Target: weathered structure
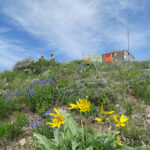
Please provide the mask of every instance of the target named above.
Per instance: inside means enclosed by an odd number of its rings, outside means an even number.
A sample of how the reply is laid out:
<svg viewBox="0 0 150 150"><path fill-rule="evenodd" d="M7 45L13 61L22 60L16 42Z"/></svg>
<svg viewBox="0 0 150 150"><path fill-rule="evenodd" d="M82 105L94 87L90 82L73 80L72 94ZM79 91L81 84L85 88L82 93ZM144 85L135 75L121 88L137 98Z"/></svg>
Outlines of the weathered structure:
<svg viewBox="0 0 150 150"><path fill-rule="evenodd" d="M112 62L127 61L134 61L134 57L128 52L130 51L125 50L122 50L118 51L114 51L104 54L102 54L102 62Z"/></svg>
<svg viewBox="0 0 150 150"><path fill-rule="evenodd" d="M54 54L51 54L51 61L55 61L55 59Z"/></svg>
<svg viewBox="0 0 150 150"><path fill-rule="evenodd" d="M40 56L42 57L38 60L41 61L45 61L45 60L44 56Z"/></svg>

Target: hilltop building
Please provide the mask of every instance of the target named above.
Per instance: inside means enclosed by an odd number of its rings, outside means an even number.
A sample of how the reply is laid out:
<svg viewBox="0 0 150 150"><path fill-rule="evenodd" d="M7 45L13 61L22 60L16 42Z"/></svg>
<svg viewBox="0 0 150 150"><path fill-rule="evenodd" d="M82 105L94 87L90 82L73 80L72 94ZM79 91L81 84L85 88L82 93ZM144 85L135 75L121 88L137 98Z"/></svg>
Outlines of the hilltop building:
<svg viewBox="0 0 150 150"><path fill-rule="evenodd" d="M102 54L102 62L113 62L128 61L134 61L134 57L128 52L130 51L125 50L122 50L118 51L113 51L108 53Z"/></svg>

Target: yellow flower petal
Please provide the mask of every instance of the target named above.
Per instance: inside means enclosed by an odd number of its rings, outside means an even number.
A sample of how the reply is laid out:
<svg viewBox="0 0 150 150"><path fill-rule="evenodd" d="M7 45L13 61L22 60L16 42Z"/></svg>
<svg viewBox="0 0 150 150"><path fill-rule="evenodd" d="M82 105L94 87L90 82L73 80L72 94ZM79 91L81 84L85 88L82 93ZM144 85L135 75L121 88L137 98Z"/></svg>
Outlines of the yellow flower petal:
<svg viewBox="0 0 150 150"><path fill-rule="evenodd" d="M54 111L55 111L57 115L59 115L59 111L54 107Z"/></svg>
<svg viewBox="0 0 150 150"><path fill-rule="evenodd" d="M86 112L90 110L90 105L92 104L88 101L86 100L88 99L81 100L83 99L78 99L80 100L76 101L77 105L73 104L70 104L71 108L69 109L80 109L80 112Z"/></svg>
<svg viewBox="0 0 150 150"><path fill-rule="evenodd" d="M100 122L102 122L106 119L104 117L100 118L97 117L94 119Z"/></svg>
<svg viewBox="0 0 150 150"><path fill-rule="evenodd" d="M125 122L130 118L128 117L124 117L123 113L120 118L120 120L115 119L117 124L115 125L118 126L123 126L124 128L125 124L124 122Z"/></svg>
<svg viewBox="0 0 150 150"><path fill-rule="evenodd" d="M117 138L116 141L121 147L123 145L121 139L122 138L116 137Z"/></svg>
<svg viewBox="0 0 150 150"><path fill-rule="evenodd" d="M109 119L112 120L117 120L117 117L119 116L115 115L111 115L113 116Z"/></svg>
<svg viewBox="0 0 150 150"><path fill-rule="evenodd" d="M70 106L69 110L74 109L78 109L78 105L72 104L70 104Z"/></svg>
<svg viewBox="0 0 150 150"><path fill-rule="evenodd" d="M63 123L64 125L64 121L65 122L63 118L64 118L60 113L59 115L59 111L55 108L54 109L56 113L57 114L51 113L50 114L55 118L51 118L51 121L53 122L47 122L46 124L52 125L50 126L54 128L55 127L60 127Z"/></svg>
<svg viewBox="0 0 150 150"><path fill-rule="evenodd" d="M102 114L110 114L114 113L114 111L106 112L103 110L103 104L101 104L101 110Z"/></svg>

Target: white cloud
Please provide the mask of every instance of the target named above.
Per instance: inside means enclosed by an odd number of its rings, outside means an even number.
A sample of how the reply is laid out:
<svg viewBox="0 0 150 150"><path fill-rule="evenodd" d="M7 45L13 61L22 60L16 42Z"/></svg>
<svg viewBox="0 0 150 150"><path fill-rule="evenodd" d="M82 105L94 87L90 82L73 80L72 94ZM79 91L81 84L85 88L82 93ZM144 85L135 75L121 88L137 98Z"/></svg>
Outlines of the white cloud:
<svg viewBox="0 0 150 150"><path fill-rule="evenodd" d="M35 59L39 57L35 57L36 56L37 53L39 56L39 52L30 51L30 49L27 51L24 47L23 49L22 43L21 43L18 41L12 40L8 40L4 38L0 37L0 70L1 72L4 68L10 70L11 70L14 64L18 61L26 57L34 56Z"/></svg>
<svg viewBox="0 0 150 150"><path fill-rule="evenodd" d="M130 39L131 49L140 49L147 41L149 30L145 28L144 32L143 32L134 27L134 21L130 22L128 18L131 17L126 14L128 10L136 14L137 12L144 11L145 4L140 2L140 0L112 0L114 1L106 0L55 0L56 1L48 0L43 1L39 0L12 0L14 1L8 0L2 8L3 13L4 13L11 18L13 22L17 27L22 28L37 37L45 40L49 46L57 49L56 54L61 54L67 56L71 59L75 59L82 56L82 52L85 51L85 53L93 55L99 53L106 48L105 43L113 43L113 47L116 49L122 49L127 48L127 39L126 26L128 25L130 28L132 33ZM131 43L137 43L135 45Z"/></svg>

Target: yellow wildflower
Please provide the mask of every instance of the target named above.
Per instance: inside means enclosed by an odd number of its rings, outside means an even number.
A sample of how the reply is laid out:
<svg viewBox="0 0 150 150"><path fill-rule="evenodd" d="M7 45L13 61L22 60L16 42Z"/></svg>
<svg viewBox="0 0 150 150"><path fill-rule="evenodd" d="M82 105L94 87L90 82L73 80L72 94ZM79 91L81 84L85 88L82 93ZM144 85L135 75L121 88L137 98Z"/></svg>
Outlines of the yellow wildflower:
<svg viewBox="0 0 150 150"><path fill-rule="evenodd" d="M93 59L92 58L89 54L88 57L89 59Z"/></svg>
<svg viewBox="0 0 150 150"><path fill-rule="evenodd" d="M130 118L128 117L124 117L123 113L122 116L121 115L120 120L118 120L114 117L115 120L117 124L115 125L118 126L125 126L125 125L124 121L125 122Z"/></svg>
<svg viewBox="0 0 150 150"><path fill-rule="evenodd" d="M115 131L115 135L119 134L121 132Z"/></svg>
<svg viewBox="0 0 150 150"><path fill-rule="evenodd" d="M80 100L75 102L78 104L70 104L70 106L69 110L72 109L80 109L81 112L85 112L90 110L90 105L92 104L88 101L86 100L88 99L81 100L83 99L78 99Z"/></svg>
<svg viewBox="0 0 150 150"><path fill-rule="evenodd" d="M50 116L56 117L59 116L59 112L54 106L54 111L57 113L50 113L49 112Z"/></svg>
<svg viewBox="0 0 150 150"><path fill-rule="evenodd" d="M101 104L101 110L102 114L110 114L114 113L114 111L106 112L103 110L103 104Z"/></svg>
<svg viewBox="0 0 150 150"><path fill-rule="evenodd" d="M98 118L97 116L95 120L100 121L98 122L102 122L106 119L104 117Z"/></svg>
<svg viewBox="0 0 150 150"><path fill-rule="evenodd" d="M116 137L117 138L116 141L121 147L123 145L121 139L122 138Z"/></svg>
<svg viewBox="0 0 150 150"><path fill-rule="evenodd" d="M96 56L96 60L99 60L100 58L100 56Z"/></svg>
<svg viewBox="0 0 150 150"><path fill-rule="evenodd" d="M78 105L72 104L70 104L70 106L69 110L74 109L79 109Z"/></svg>
<svg viewBox="0 0 150 150"><path fill-rule="evenodd" d="M90 105L92 104L88 101L86 100L88 99L81 100L83 99L79 99L79 101L77 101L77 105L79 108L81 112L86 112L90 110Z"/></svg>
<svg viewBox="0 0 150 150"><path fill-rule="evenodd" d="M116 118L117 120L118 116L119 115L112 115L112 117L110 117L110 120L116 120L113 118Z"/></svg>
<svg viewBox="0 0 150 150"><path fill-rule="evenodd" d="M64 119L62 118L64 118L60 113L59 116L52 118L51 117L52 122L48 122L46 123L50 125L54 128L55 127L59 127L58 128L63 124L64 124Z"/></svg>

